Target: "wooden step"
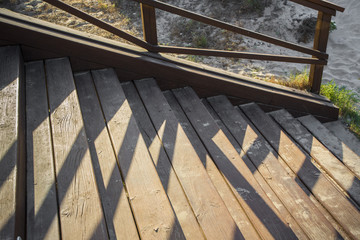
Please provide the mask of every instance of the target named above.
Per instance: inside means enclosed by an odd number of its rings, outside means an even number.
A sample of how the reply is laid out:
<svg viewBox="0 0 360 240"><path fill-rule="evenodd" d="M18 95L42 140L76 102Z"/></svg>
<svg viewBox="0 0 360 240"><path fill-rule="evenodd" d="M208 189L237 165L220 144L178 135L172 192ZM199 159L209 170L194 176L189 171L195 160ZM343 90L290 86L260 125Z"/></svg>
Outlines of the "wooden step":
<svg viewBox="0 0 360 240"><path fill-rule="evenodd" d="M188 239L200 240L204 238L202 231L179 181L177 176L166 153L151 121L133 83L131 82L124 82L122 86L128 101L131 109L143 138L152 157L152 159L163 186L166 191L172 206L182 228L185 236Z"/></svg>
<svg viewBox="0 0 360 240"><path fill-rule="evenodd" d="M185 133L186 134L200 159L209 176L217 191L220 195L236 224L240 230L242 234L245 239L261 239L254 225L249 219L246 213L221 173L215 164L207 150L201 141L199 137L176 99L172 91L165 91L163 93L166 99Z"/></svg>
<svg viewBox="0 0 360 240"><path fill-rule="evenodd" d="M278 160L276 155L266 140L262 136L241 114L238 109L234 108L228 100L223 96L209 98L208 100L211 105L224 123L262 175L290 213L308 236L310 238L335 237L337 234L330 224L311 201L306 194L288 174Z"/></svg>
<svg viewBox="0 0 360 240"><path fill-rule="evenodd" d="M108 237L103 213L94 175L88 144L72 73L68 58L61 58L59 59L51 59L45 61L45 67L46 71L52 135L59 205L59 212L62 238L67 239L87 239L91 238L104 239Z"/></svg>
<svg viewBox="0 0 360 240"><path fill-rule="evenodd" d="M203 231L207 239L239 239L243 237L232 218L224 203L215 188L206 172L196 151L171 109L156 83L154 79L143 79L145 80L135 81L135 84L157 132L171 161L173 167L180 181Z"/></svg>
<svg viewBox="0 0 360 240"><path fill-rule="evenodd" d="M347 192L354 201L360 206L360 180L338 159L316 138L303 126L299 123L285 110L280 111L272 114L272 115L281 116L289 121L293 121L296 125L296 129L290 127L285 129L290 136L295 139L300 146L325 170L327 174L339 184L343 191ZM308 116L305 118L298 118L298 120L306 125L314 127L314 125L324 128L315 118ZM328 138L336 138L330 132ZM313 125L308 121L313 121Z"/></svg>
<svg viewBox="0 0 360 240"><path fill-rule="evenodd" d="M339 121L328 122L324 124L334 135L338 137L338 139L342 142L341 145L345 145L349 148L355 153L360 156L360 139L355 136L350 130L346 128L344 124L339 120Z"/></svg>
<svg viewBox="0 0 360 240"><path fill-rule="evenodd" d="M173 91L177 99L186 115L210 154L213 160L225 178L238 200L244 208L250 219L256 227L261 235L266 239L272 238L277 239L289 239L296 238L294 234L285 223L275 207L267 197L265 192L261 188L244 162L243 162L238 153L212 118L210 114L191 88L175 89Z"/></svg>
<svg viewBox="0 0 360 240"><path fill-rule="evenodd" d="M350 148L345 144L342 144L340 140L314 117L310 115L302 117L297 119L324 145L328 149L352 171L356 174L357 178L360 178L360 155L357 154ZM360 194L357 193L358 198L360 199Z"/></svg>
<svg viewBox="0 0 360 240"><path fill-rule="evenodd" d="M156 170L133 114L119 81L114 71L110 69L92 71L92 74L105 118L113 145L123 176L138 229L141 238L146 239L185 239L184 234L174 213Z"/></svg>
<svg viewBox="0 0 360 240"><path fill-rule="evenodd" d="M271 201L277 209L281 215L281 216L287 223L294 232L296 236L300 239L307 239L308 237L288 211L272 189L266 181L265 178L267 176L262 176L260 172L258 171L256 167L251 161L247 155L243 150L232 134L221 120L218 115L206 99L202 99L202 102L209 112L217 124L224 133L238 153L246 165L250 170L257 181L261 187L266 193L267 196Z"/></svg>
<svg viewBox="0 0 360 240"><path fill-rule="evenodd" d="M43 60L35 62L26 63L25 67L26 71L26 100L27 140L27 228L27 239L60 239L60 229L57 197L53 147L51 141L51 132L49 114L48 98L47 93L44 64Z"/></svg>
<svg viewBox="0 0 360 240"><path fill-rule="evenodd" d="M110 239L139 239L136 226L127 196L123 181L119 170L117 161L106 126L91 74L90 72L82 72L74 75L83 119L92 161L95 177L101 200Z"/></svg>
<svg viewBox="0 0 360 240"><path fill-rule="evenodd" d="M23 75L23 66L22 59L19 47L0 47L0 145L0 239L14 239L19 236L25 238L26 200L26 167L25 144L25 85Z"/></svg>
<svg viewBox="0 0 360 240"><path fill-rule="evenodd" d="M246 115L259 130L281 157L298 177L309 189L341 225L351 237L359 238L359 233L358 229L360 218L357 216L359 212L337 189L311 161L311 157L307 155L304 151L295 144L278 125L255 104L248 104L240 106Z"/></svg>

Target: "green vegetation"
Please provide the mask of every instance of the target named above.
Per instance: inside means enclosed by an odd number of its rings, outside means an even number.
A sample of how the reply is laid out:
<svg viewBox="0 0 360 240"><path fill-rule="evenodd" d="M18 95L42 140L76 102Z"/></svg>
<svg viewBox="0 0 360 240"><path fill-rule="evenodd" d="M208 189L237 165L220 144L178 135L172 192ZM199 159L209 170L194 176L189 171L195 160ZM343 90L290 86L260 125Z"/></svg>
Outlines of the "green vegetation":
<svg viewBox="0 0 360 240"><path fill-rule="evenodd" d="M331 32L337 29L336 23L333 21L331 21L330 24L330 32Z"/></svg>
<svg viewBox="0 0 360 240"><path fill-rule="evenodd" d="M208 41L205 35L196 35L194 36L193 37L193 41L192 45L197 48L207 48L208 46Z"/></svg>
<svg viewBox="0 0 360 240"><path fill-rule="evenodd" d="M336 85L334 81L329 82L331 83L323 84L321 87L321 94L330 99L335 105L339 107L341 117L345 123L349 125L350 129L360 138L360 112L355 105L360 102L360 98L354 91L348 90L344 87L340 87Z"/></svg>
<svg viewBox="0 0 360 240"><path fill-rule="evenodd" d="M274 83L289 87L298 89L303 90L310 90L309 76L310 75L306 67L302 72L298 73L295 73L291 74L289 80L279 80L274 78L276 77L273 77L269 79L265 79L265 81Z"/></svg>

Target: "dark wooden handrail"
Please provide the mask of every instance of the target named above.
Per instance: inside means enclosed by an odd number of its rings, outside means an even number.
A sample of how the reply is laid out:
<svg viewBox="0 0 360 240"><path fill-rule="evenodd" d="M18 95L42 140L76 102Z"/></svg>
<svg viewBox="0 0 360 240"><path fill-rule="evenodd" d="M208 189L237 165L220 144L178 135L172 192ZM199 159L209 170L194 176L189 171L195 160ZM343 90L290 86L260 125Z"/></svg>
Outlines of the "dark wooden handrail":
<svg viewBox="0 0 360 240"><path fill-rule="evenodd" d="M150 51L152 50L152 46L148 43L147 42L137 38L119 29L114 27L107 23L96 18L65 3L61 1L57 0L43 0L46 2L73 15L90 23L109 32L134 44Z"/></svg>
<svg viewBox="0 0 360 240"><path fill-rule="evenodd" d="M209 49L205 49L191 48L182 47L162 46L157 46L153 49L158 52L167 53L183 54L196 55L209 56L222 57L237 58L258 60L269 61L289 62L296 63L309 64L313 64L326 65L327 61L322 59L291 56L278 55L270 54L265 54L244 52L230 51Z"/></svg>
<svg viewBox="0 0 360 240"><path fill-rule="evenodd" d="M323 71L323 67L327 64L328 55L326 51L330 27L331 16L335 16L336 11L344 12L344 8L324 0L289 0L302 5L318 10L318 17L314 42L314 47L310 48L259 33L189 11L155 0L132 0L140 3L143 27L143 32L145 41L137 38L98 19L58 0L43 0L55 6L118 36L151 52L160 53L166 53L187 54L208 56L223 57L239 58L269 61L291 62L305 64L311 64L309 78L311 85L311 91L315 93L319 93ZM208 49L188 48L169 46L158 46L156 23L155 8L187 18L226 30L259 40L310 55L313 57L301 57L243 52L219 50Z"/></svg>
<svg viewBox="0 0 360 240"><path fill-rule="evenodd" d="M240 27L230 24L208 17L195 13L155 0L133 0L140 3L160 9L167 12L171 13L200 22L226 30L246 36L259 40L291 49L296 51L326 59L328 57L327 54L310 48L308 48L295 44L279 39L272 37L259 33Z"/></svg>

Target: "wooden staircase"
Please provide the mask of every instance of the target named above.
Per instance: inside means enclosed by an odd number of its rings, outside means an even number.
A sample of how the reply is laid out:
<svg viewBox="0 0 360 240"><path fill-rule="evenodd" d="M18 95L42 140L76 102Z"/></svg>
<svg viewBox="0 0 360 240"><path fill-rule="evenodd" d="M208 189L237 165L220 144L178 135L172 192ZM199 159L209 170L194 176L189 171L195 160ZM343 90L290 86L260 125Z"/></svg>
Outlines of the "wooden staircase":
<svg viewBox="0 0 360 240"><path fill-rule="evenodd" d="M19 47L0 47L0 127L0 239L14 239L19 236L24 239L360 239L360 142L336 122L322 124L311 115L295 118L284 109L266 113L255 103L233 106L225 95L199 99L191 87L161 91L155 79L150 78L121 83L112 68L73 73L68 58L60 58L29 62L23 65Z"/></svg>

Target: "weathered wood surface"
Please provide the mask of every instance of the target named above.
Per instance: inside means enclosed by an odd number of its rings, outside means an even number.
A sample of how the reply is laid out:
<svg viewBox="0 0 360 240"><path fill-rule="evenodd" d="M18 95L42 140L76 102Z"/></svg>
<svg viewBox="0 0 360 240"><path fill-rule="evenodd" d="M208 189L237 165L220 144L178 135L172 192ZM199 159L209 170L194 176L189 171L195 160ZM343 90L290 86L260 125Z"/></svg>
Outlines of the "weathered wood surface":
<svg viewBox="0 0 360 240"><path fill-rule="evenodd" d="M314 39L314 44L313 48L322 52L326 52L329 34L330 33L331 15L331 14L320 11L319 10L317 21ZM311 85L311 92L318 94L320 91L320 89L322 78L324 66L322 65L316 64L312 64L310 68L309 77L309 81Z"/></svg>
<svg viewBox="0 0 360 240"><path fill-rule="evenodd" d="M136 86L153 123L160 137L174 169L180 181L207 239L226 239L243 238L240 232L206 172L199 157L167 102L157 85L154 79L145 79L134 82Z"/></svg>
<svg viewBox="0 0 360 240"><path fill-rule="evenodd" d="M333 134L315 118L310 115L302 117L297 119L311 132L312 136L313 135L328 149L343 163L353 172L355 173L358 178L360 178L360 156L351 149L346 145L344 144ZM358 197L360 198L360 193Z"/></svg>
<svg viewBox="0 0 360 240"><path fill-rule="evenodd" d="M114 149L118 159L128 193L130 201L141 238L148 239L167 239L172 238L181 239L185 238L182 230L170 204L143 139L139 130L135 119L128 102L114 71L110 69L94 71L92 73L96 87L112 141Z"/></svg>
<svg viewBox="0 0 360 240"><path fill-rule="evenodd" d="M336 135L341 142L341 146L345 145L349 148L355 153L360 156L360 141L346 126L345 128L345 124L340 121L342 120L337 120L339 121L333 121L322 124L332 132L332 134Z"/></svg>
<svg viewBox="0 0 360 240"><path fill-rule="evenodd" d="M86 60L95 63L121 69L135 75L139 73L139 66L141 66L141 77L156 77L163 90L176 87L192 86L198 93L202 90L206 90L206 94L200 97L205 97L223 94L240 98L250 101L254 101L308 113L326 118L330 120L338 118L338 109L324 98L292 89L259 82L253 79L212 68L201 66L195 63L190 64L175 58L156 54L146 53L141 49L92 35L85 34L78 31L66 28L46 22L4 10L0 10L0 38L58 54Z"/></svg>
<svg viewBox="0 0 360 240"><path fill-rule="evenodd" d="M182 128L189 139L192 145L196 151L211 180L224 202L231 215L241 232L245 239L261 239L258 233L248 217L242 207L214 162L189 121L175 97L171 91L162 92L179 122Z"/></svg>
<svg viewBox="0 0 360 240"><path fill-rule="evenodd" d="M0 137L0 227L0 239L13 239L18 236L25 237L25 206L26 202L25 195L25 183L22 178L25 178L25 172L21 172L25 168L24 161L27 159L22 159L20 149L21 126L22 122L20 118L25 114L20 111L22 106L21 99L25 96L21 96L23 87L22 88L23 80L21 74L21 60L19 47L1 47L0 50Z"/></svg>
<svg viewBox="0 0 360 240"><path fill-rule="evenodd" d="M270 43L287 48L300 52L313 55L318 57L327 59L327 54L310 48L305 47L286 41L249 30L241 27L230 24L205 16L185 10L175 6L169 4L154 0L134 0L136 1L174 14L197 21L226 30L266 42Z"/></svg>
<svg viewBox="0 0 360 240"><path fill-rule="evenodd" d="M156 23L155 8L147 5L145 4L140 4L143 29L144 40L148 43L154 45L158 45L157 34Z"/></svg>
<svg viewBox="0 0 360 240"><path fill-rule="evenodd" d="M289 239L296 238L294 234L284 221L273 204L267 197L265 193L262 189L236 151L224 134L219 128L192 89L187 87L187 88L173 90L176 97L197 133L212 157L215 163L228 183L233 192L251 220L258 230L264 239L278 238Z"/></svg>
<svg viewBox="0 0 360 240"><path fill-rule="evenodd" d="M238 109L234 109L230 102L223 96L219 96L207 99L211 105L218 114L220 118L228 128L243 149L262 175L264 176L268 183L301 227L310 238L333 238L337 235L336 231L326 219L292 178L287 174L286 170L282 167L270 146L257 130L246 121L240 114Z"/></svg>
<svg viewBox="0 0 360 240"><path fill-rule="evenodd" d="M358 238L360 233L358 229L360 218L356 216L359 214L358 210L354 207L324 175L311 161L311 157L309 156L292 141L280 128L277 124L258 107L254 104L248 104L240 106L247 116L259 130L281 157L296 174L323 205L331 214L352 237ZM289 122L280 122L283 127L285 128L284 124L292 124Z"/></svg>
<svg viewBox="0 0 360 240"><path fill-rule="evenodd" d="M305 233L301 228L293 217L289 212L281 201L274 192L266 181L264 176L262 176L255 166L250 160L239 144L228 129L224 124L215 111L206 99L202 99L202 102L206 108L209 112L216 123L224 133L238 153L253 175L261 187L265 192L268 198L270 199L281 215L282 217L294 232L299 239L309 239Z"/></svg>
<svg viewBox="0 0 360 240"><path fill-rule="evenodd" d="M42 60L35 62L26 63L26 119L27 123L26 127L27 133L27 137L26 141L27 145L27 239L60 239L60 229L58 211L59 213L57 198L55 172L54 166L53 151L51 140L49 112L46 85L44 64Z"/></svg>
<svg viewBox="0 0 360 240"><path fill-rule="evenodd" d="M65 239L104 239L108 237L102 209L93 171L93 169L80 109L70 65L69 61L65 58L58 59L46 60L45 62L50 109L51 113L51 122L54 151L58 196L60 208L61 236Z"/></svg>
<svg viewBox="0 0 360 240"><path fill-rule="evenodd" d="M282 114L285 119L293 121L297 128L290 128L285 129L292 138L296 140L301 147L329 174L341 187L345 191L346 191L357 204L360 204L360 180L341 162L337 158L316 138L303 126L299 123L296 123L296 120L285 110L280 110L278 115ZM298 118L300 122L305 123L304 125L309 127L314 131L322 129L326 130L324 126L314 118L306 116L304 117ZM331 135L330 131L327 140L328 142L331 137L335 138L336 137ZM322 136L325 138L325 135Z"/></svg>
<svg viewBox="0 0 360 240"><path fill-rule="evenodd" d="M151 155L158 174L165 190L166 190L168 196L171 204L182 228L185 236L188 239L204 239L202 232L186 196L174 170L173 169L160 140L141 100L133 83L131 82L122 83L122 86L138 126Z"/></svg>
<svg viewBox="0 0 360 240"><path fill-rule="evenodd" d="M101 199L110 239L139 239L134 219L132 214L127 196L120 173L118 166L117 161L104 120L102 112L90 72L82 72L74 75L80 105L92 161L95 176Z"/></svg>

